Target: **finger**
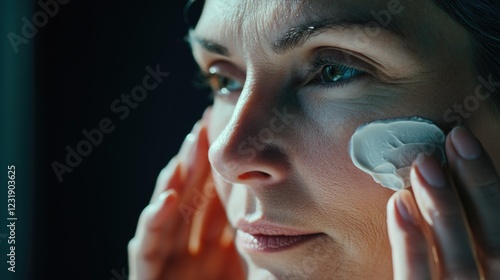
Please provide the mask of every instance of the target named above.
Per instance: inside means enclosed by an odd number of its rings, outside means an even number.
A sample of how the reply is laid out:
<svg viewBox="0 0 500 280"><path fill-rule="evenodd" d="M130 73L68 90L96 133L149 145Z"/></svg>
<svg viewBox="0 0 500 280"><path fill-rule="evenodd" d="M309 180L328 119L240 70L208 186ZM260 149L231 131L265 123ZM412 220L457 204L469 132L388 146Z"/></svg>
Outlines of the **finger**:
<svg viewBox="0 0 500 280"><path fill-rule="evenodd" d="M210 200L207 196L206 192L203 188L210 173L210 165L208 161L208 139L206 126L202 121L200 123L198 134L194 135L193 145L186 158L181 163L181 172L185 171L185 186L180 198L179 211L183 224L179 226L189 229L179 231L178 240L179 249L185 251L190 247L188 242L193 230L193 221L199 214L203 212L210 202ZM196 228L199 224L194 225Z"/></svg>
<svg viewBox="0 0 500 280"><path fill-rule="evenodd" d="M197 122L190 133L185 138L178 155L172 159L169 163L160 173L158 177L153 195L151 201L152 202L163 192L168 189L175 189L179 194L183 194L183 189L186 185L187 169L186 165L190 157L193 157L194 150L197 143L198 136L202 127L201 123Z"/></svg>
<svg viewBox="0 0 500 280"><path fill-rule="evenodd" d="M197 161L193 159L196 153L198 143L199 135L203 127L206 127L211 114L211 107L208 107L203 114L203 118L194 125L191 132L185 137L177 156L172 159L169 163L160 173L157 180L154 193L151 200L152 203L157 198L159 194L170 188L176 189L182 195L182 187L186 185L186 179L189 167L191 165ZM179 181L183 182L182 184L170 182L173 176ZM208 155L208 139L207 144L203 143L202 145L207 146L206 150ZM203 146L201 148L203 151Z"/></svg>
<svg viewBox="0 0 500 280"><path fill-rule="evenodd" d="M171 220L178 202L178 194L174 191L170 190L162 193L155 203L148 205L143 211L140 216L136 232L136 237L141 240L144 239L149 239L144 236L151 237L151 233L157 234L164 237L165 231L172 227L174 224Z"/></svg>
<svg viewBox="0 0 500 280"><path fill-rule="evenodd" d="M207 141L202 139L206 137L206 130L200 121L194 127L192 132L186 138L181 148L179 155L173 159L161 173L158 179L156 188L152 198L152 204L160 191L169 190L175 190L179 195L179 200L176 214L168 221L176 227L175 233L178 238L176 243L180 249L186 250L187 246L187 238L189 235L189 228L192 217L199 206L199 201L198 194L196 187L199 182L190 180L193 175L188 173L188 169L193 169L189 172L195 174L197 173L204 174L196 179L201 180L203 175L206 177L209 170L201 170L201 168L209 169L201 164L202 166L199 170L190 167L198 165L199 155L204 153L208 154Z"/></svg>
<svg viewBox="0 0 500 280"><path fill-rule="evenodd" d="M431 157L420 154L412 168L411 175L412 186L420 212L429 225L437 251L440 273L440 278L455 279L457 276L460 279L477 279L479 275L469 238L468 229L462 211L460 202L454 190L449 184L446 179L443 171L436 161Z"/></svg>
<svg viewBox="0 0 500 280"><path fill-rule="evenodd" d="M217 195L216 196L215 186L212 180L208 180L203 190L204 198L208 201L207 206L197 212L193 219L189 241L189 252L195 255L205 248L219 247L214 249L220 249L220 243L219 242L225 227L227 224L227 220L225 211Z"/></svg>
<svg viewBox="0 0 500 280"><path fill-rule="evenodd" d="M205 182L209 172L210 172L210 164L208 160L208 151L209 147L208 132L208 126L211 115L212 108L208 107L204 112L201 120L196 123L192 132L185 140L192 139L192 144L187 146L184 150L181 148L180 157L180 161L183 166L183 175L186 176L186 181L188 185L194 185L200 188L200 184Z"/></svg>
<svg viewBox="0 0 500 280"><path fill-rule="evenodd" d="M144 209L140 216L136 234L134 238L130 241L128 246L129 256L129 262L133 271L133 275L139 275L147 279L156 279L160 274L163 268L166 257L170 249L164 245L169 243L171 248L175 241L165 237L165 233L164 228L172 214L175 208L178 195L173 191L169 191L162 194L155 203L150 205Z"/></svg>
<svg viewBox="0 0 500 280"><path fill-rule="evenodd" d="M244 270L244 263L241 259L241 257L237 251L236 247L234 242L229 242L227 249L228 253L225 258L224 263L229 264L226 270L222 270L219 279L223 280L242 279L247 279L246 274ZM231 229L233 236L235 231Z"/></svg>
<svg viewBox="0 0 500 280"><path fill-rule="evenodd" d="M477 246L478 257L486 276L500 275L500 219L497 217L500 212L500 181L493 164L487 154L481 146L478 140L464 127L458 127L451 132L447 139L446 146L447 156L449 160L456 186L464 205L466 214Z"/></svg>
<svg viewBox="0 0 500 280"><path fill-rule="evenodd" d="M160 173L157 179L155 187L150 203L155 203L159 196L159 195L168 190L174 190L177 192L182 191L181 186L182 186L181 181L181 171L178 159L174 157Z"/></svg>
<svg viewBox="0 0 500 280"><path fill-rule="evenodd" d="M215 185L212 183L206 187L212 190L210 192L214 194L211 205L207 210L207 216L204 222L203 230L202 235L209 241L208 244L214 244L215 246L226 247L230 236L226 231L229 227L233 233L235 231L228 225L229 223L226 212L217 194L215 189Z"/></svg>
<svg viewBox="0 0 500 280"><path fill-rule="evenodd" d="M206 271L208 275L211 275L211 277L206 279L246 279L242 273L236 273L239 271L241 272L242 265L240 262L240 257L237 252L233 242L224 247L220 247L220 245L217 241L213 241L215 242L212 247L203 249L205 250L202 253L206 255L210 260L210 261L203 263L204 271Z"/></svg>
<svg viewBox="0 0 500 280"><path fill-rule="evenodd" d="M186 223L190 224L192 217L196 212L196 210L204 208L208 202L201 190L205 183L210 173L210 164L208 161L208 145L207 130L205 126L200 125L199 129L197 134L193 135L193 143L186 157L180 157L181 173L181 177L185 177L184 189L180 193L182 210L181 213Z"/></svg>
<svg viewBox="0 0 500 280"><path fill-rule="evenodd" d="M187 156L185 160L181 158L181 164L186 175L186 184L191 187L198 188L202 188L207 179L211 170L210 165L208 158L208 153L209 145L208 140L207 129L206 125L200 123L200 127L198 132L195 136L195 142L193 148L189 151L189 155ZM193 193L189 194L185 193L188 197L192 197Z"/></svg>
<svg viewBox="0 0 500 280"><path fill-rule="evenodd" d="M412 194L407 189L394 194L389 201L387 205L387 219L389 238L391 246L393 263L394 279L398 280L427 279L431 279L430 263L428 249L429 247L420 224L421 220L417 206L414 201Z"/></svg>
<svg viewBox="0 0 500 280"><path fill-rule="evenodd" d="M177 250L179 250L186 247L186 237L189 233L189 225L185 220L187 215L185 209L185 203L181 204L179 194L186 191L187 188L185 183L181 178L181 167L177 158L173 158L169 164L162 170L157 181L157 185L151 200L151 204L155 204L162 193L170 191L174 191L177 195L175 205L176 212L174 210L164 225L164 239L168 238L174 241ZM164 250L172 250L171 248L172 244L168 243L164 243L167 248ZM171 229L170 233L167 229ZM184 240L184 244L180 242Z"/></svg>

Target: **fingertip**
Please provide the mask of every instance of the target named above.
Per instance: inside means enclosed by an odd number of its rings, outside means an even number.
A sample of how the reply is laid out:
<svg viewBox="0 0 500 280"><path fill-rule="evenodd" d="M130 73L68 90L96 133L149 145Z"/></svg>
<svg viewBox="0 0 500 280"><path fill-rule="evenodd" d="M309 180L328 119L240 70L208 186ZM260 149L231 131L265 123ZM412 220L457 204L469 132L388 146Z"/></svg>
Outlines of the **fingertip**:
<svg viewBox="0 0 500 280"><path fill-rule="evenodd" d="M419 211L414 201L413 195L407 190L402 190L396 200L396 206L399 215L404 221L409 222L416 226L420 225L419 224Z"/></svg>
<svg viewBox="0 0 500 280"><path fill-rule="evenodd" d="M447 180L442 168L433 157L424 154L420 154L417 158L414 165L415 172L417 172L420 178L424 180L427 185L437 188L443 188L447 186Z"/></svg>
<svg viewBox="0 0 500 280"><path fill-rule="evenodd" d="M172 189L168 189L170 190L165 191L159 195L158 202L156 203L160 204L161 208L164 212L171 212L171 211L174 207L179 196L178 195L177 191Z"/></svg>
<svg viewBox="0 0 500 280"><path fill-rule="evenodd" d="M408 190L404 189L397 192L391 197L387 206L388 213L392 213L394 217L394 221L398 224L399 227L405 227L409 223L415 226L419 226L419 211L414 200L413 194Z"/></svg>
<svg viewBox="0 0 500 280"><path fill-rule="evenodd" d="M420 224L420 213L414 200L413 195L409 190L402 190L397 192L392 196L387 208L392 210L392 214L388 220L388 230L393 262L394 279L421 279L420 277L414 278L415 275L428 276L429 271L427 253L427 242L425 238L423 230Z"/></svg>
<svg viewBox="0 0 500 280"><path fill-rule="evenodd" d="M168 190L161 193L158 198L153 205L153 209L154 208L151 220L149 224L149 228L154 230L160 228L164 224L165 224L168 218L175 207L176 203L178 200L178 193L174 190Z"/></svg>
<svg viewBox="0 0 500 280"><path fill-rule="evenodd" d="M395 202L397 198L399 195L400 191L398 191L394 193L389 199L386 206L388 214L389 213L394 213L395 207Z"/></svg>
<svg viewBox="0 0 500 280"><path fill-rule="evenodd" d="M192 130L185 138L184 142L183 142L178 154L179 156L179 160L182 162L189 162L190 159L194 156L196 147L199 137L200 133L204 127L201 121L198 121L194 126Z"/></svg>
<svg viewBox="0 0 500 280"><path fill-rule="evenodd" d="M483 152L482 151L482 147L478 139L473 135L471 131L466 128L462 126L454 128L450 134L450 138L455 150L463 159L468 160L473 160L477 159L482 156Z"/></svg>
<svg viewBox="0 0 500 280"><path fill-rule="evenodd" d="M163 192L159 195L158 200L161 203L163 203L168 199L172 200L173 198L178 196L176 191L172 189L170 189ZM172 198L169 198L170 197Z"/></svg>
<svg viewBox="0 0 500 280"><path fill-rule="evenodd" d="M396 203L400 194L400 190L392 195L388 201L387 205L387 223L389 236L396 236L400 230L401 226L400 219L397 217L399 217L397 208ZM390 240L392 240L391 237Z"/></svg>
<svg viewBox="0 0 500 280"><path fill-rule="evenodd" d="M158 198L161 193L167 190L171 190L172 189L178 191L182 184L183 179L182 178L182 169L179 163L178 155L172 159L165 168L161 170L159 174L155 185L155 189L151 198L150 204L153 204Z"/></svg>
<svg viewBox="0 0 500 280"><path fill-rule="evenodd" d="M197 170L208 167L208 152L209 146L207 126L205 124L201 123L196 135L195 139L188 153L185 158L181 158L181 162L185 163L185 176L189 176L189 174L194 174L195 170Z"/></svg>

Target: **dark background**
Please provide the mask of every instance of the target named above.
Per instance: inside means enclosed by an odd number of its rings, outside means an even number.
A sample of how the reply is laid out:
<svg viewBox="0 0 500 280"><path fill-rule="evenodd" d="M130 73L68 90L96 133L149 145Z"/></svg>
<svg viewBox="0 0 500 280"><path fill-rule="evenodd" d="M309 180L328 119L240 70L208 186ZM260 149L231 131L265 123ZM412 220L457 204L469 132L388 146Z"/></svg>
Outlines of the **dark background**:
<svg viewBox="0 0 500 280"><path fill-rule="evenodd" d="M28 44L20 45L18 54L7 48L2 49L3 57L11 55L18 61L32 61L32 79L23 81L32 85L32 97L23 101L31 115L11 116L15 118L29 118L30 127L25 129L30 140L23 139L30 156L21 158L15 155L7 159L18 163L18 214L24 223L17 228L19 246L15 279L127 279L121 273L128 272L126 247L129 240L133 237L140 212L149 202L157 175L177 151L183 139L210 101L206 90L196 89L193 85L196 67L184 38L188 29L182 13L186 0L172 1L147 0L143 1L83 1L71 0L58 11ZM103 141L70 173L64 173L63 182L59 182L51 165L55 161L65 165L68 145L75 150L78 143L86 138L80 131L96 129L103 118L110 118L116 127L112 133L104 135ZM128 95L134 87L141 84L148 65L154 69L158 63L161 70L170 74L136 109L132 109L129 116L122 121L110 108L111 103L123 93ZM35 1L27 2L31 9L31 14L18 13L13 16L14 32L19 33L23 24L21 17L31 18L34 13L42 9ZM5 253L7 249L4 241L0 244L1 276L5 271ZM22 166L31 170L28 180L23 181ZM6 208L4 199L6 195L2 193L1 207Z"/></svg>

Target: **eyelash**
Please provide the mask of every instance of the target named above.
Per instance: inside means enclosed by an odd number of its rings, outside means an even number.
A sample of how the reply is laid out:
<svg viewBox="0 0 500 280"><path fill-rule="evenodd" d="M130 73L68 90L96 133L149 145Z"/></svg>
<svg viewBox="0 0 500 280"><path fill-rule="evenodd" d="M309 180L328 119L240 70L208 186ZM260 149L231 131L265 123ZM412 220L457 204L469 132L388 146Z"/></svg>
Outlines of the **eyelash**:
<svg viewBox="0 0 500 280"><path fill-rule="evenodd" d="M321 52L315 54L308 62L311 68L308 72L308 76L313 75L313 78L306 83L306 86L311 85L328 89L340 88L346 86L346 85L364 77L368 74L361 70L338 63L340 59L338 54L334 55L326 52ZM226 88L214 86L222 79L227 79L231 81L239 82L237 80L223 75L209 73L201 70L197 76L197 81L195 84L204 88L211 88L212 90L210 95L210 99L214 99L215 96L227 96L236 91L228 91L224 93L221 91ZM327 66L331 66L343 72L351 71L357 73L354 76L344 80L333 83L323 81L323 72Z"/></svg>
<svg viewBox="0 0 500 280"><path fill-rule="evenodd" d="M196 76L195 85L198 88L207 88L211 89L209 97L210 100L212 100L217 96L227 96L234 92L235 91L229 91L226 93L221 92L224 88L213 86L216 84L221 80L219 79L227 79L231 81L236 81L236 79L233 79L223 75L209 73L202 70L200 70Z"/></svg>
<svg viewBox="0 0 500 280"><path fill-rule="evenodd" d="M321 86L327 89L341 88L357 80L361 79L367 75L367 73L363 71L356 68L350 67L345 65L338 62L340 60L338 54L334 55L330 53L325 52L316 53L309 61L309 63L313 67L308 71L310 76L312 74L314 78L307 83L307 85ZM327 66L332 66L343 71L352 71L357 72L357 74L345 80L334 83L328 83L322 80L323 71Z"/></svg>

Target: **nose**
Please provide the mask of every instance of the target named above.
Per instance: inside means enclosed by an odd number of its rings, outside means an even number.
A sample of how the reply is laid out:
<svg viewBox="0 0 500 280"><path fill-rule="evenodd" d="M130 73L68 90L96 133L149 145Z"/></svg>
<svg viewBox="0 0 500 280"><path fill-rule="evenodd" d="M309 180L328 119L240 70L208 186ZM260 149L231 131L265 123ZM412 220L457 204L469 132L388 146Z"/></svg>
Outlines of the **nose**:
<svg viewBox="0 0 500 280"><path fill-rule="evenodd" d="M280 96L273 87L256 81L250 82L248 78L238 100L231 118L226 126L209 150L209 159L215 171L225 180L231 183L238 183L250 186L266 186L275 185L285 180L290 169L290 161L287 155L292 141L290 137L291 126L296 117L290 112L291 105Z"/></svg>

